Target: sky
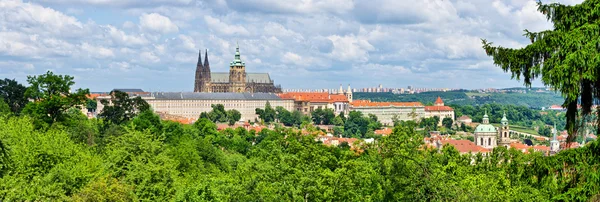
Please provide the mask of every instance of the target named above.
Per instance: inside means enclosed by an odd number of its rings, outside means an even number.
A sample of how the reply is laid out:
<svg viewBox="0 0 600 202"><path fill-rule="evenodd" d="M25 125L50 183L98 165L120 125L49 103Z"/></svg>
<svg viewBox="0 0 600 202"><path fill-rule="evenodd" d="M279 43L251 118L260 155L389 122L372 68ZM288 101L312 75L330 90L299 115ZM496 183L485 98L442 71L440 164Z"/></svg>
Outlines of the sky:
<svg viewBox="0 0 600 202"><path fill-rule="evenodd" d="M538 11L535 0L139 0L0 0L0 78L15 79L25 84L28 75L39 75L47 71L74 76L77 88L89 88L92 92L109 91L114 88L140 88L147 91L192 91L198 52L207 50L212 72L228 72L229 64L234 57L237 42L248 72L267 72L276 83L287 89L336 89L341 84L358 88L379 86L399 88L408 86L432 88L499 88L524 86L521 81L512 80L510 74L493 65L492 59L484 54L481 42L482 38L504 47L517 48L527 46L528 40L523 36L523 30L538 31L552 29L552 24ZM551 0L565 4L578 4L583 0ZM534 85L543 86L538 80Z"/></svg>

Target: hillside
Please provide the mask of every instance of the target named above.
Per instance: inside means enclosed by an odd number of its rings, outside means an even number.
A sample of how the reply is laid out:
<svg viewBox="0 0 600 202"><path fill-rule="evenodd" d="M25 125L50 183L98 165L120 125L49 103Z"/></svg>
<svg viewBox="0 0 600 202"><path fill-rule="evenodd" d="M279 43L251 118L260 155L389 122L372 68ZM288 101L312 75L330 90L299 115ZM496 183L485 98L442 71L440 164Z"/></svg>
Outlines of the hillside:
<svg viewBox="0 0 600 202"><path fill-rule="evenodd" d="M448 105L452 104L457 105L472 105L476 106L493 103L505 105L507 104L514 105L523 106L531 108L539 109L553 105L562 104L564 100L560 94L549 92L536 92L532 90L529 90L524 93L506 92L508 93L481 93L474 91L460 91L438 92L427 92L416 94L403 94L381 93L354 93L354 99L364 99L374 101L396 101L400 102L417 101L427 105L432 104L438 96L442 97L445 103Z"/></svg>

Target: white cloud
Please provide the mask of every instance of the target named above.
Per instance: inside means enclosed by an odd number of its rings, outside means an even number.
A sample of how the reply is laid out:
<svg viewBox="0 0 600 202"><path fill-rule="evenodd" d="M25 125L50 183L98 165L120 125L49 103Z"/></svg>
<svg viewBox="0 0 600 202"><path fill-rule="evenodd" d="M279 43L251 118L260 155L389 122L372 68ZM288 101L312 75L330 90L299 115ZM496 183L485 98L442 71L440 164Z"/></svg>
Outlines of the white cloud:
<svg viewBox="0 0 600 202"><path fill-rule="evenodd" d="M81 49L84 51L88 52L88 55L95 58L102 59L110 58L115 56L112 50L109 49L104 47L92 45L85 42L82 44L81 45Z"/></svg>
<svg viewBox="0 0 600 202"><path fill-rule="evenodd" d="M178 32L179 30L178 26L173 23L169 18L164 16L157 13L152 13L148 14L144 14L140 16L140 25L142 29L154 32L161 33L165 34L168 33Z"/></svg>
<svg viewBox="0 0 600 202"><path fill-rule="evenodd" d="M223 22L217 18L214 18L208 15L204 17L205 22L210 29L215 32L227 35L249 35L249 32L243 26L229 25Z"/></svg>
<svg viewBox="0 0 600 202"><path fill-rule="evenodd" d="M141 58L143 63L156 63L160 62L160 58L153 53L151 52L143 52L140 54L140 58Z"/></svg>
<svg viewBox="0 0 600 202"><path fill-rule="evenodd" d="M46 8L39 5L28 3L24 3L18 0L7 0L3 1L0 1L0 26L21 31L25 33L45 35L81 36L85 31L85 26L74 17L66 15L60 12L50 8Z"/></svg>
<svg viewBox="0 0 600 202"><path fill-rule="evenodd" d="M105 25L107 26L101 26L113 42L113 43L118 44L122 44L128 46L140 46L149 44L149 41L142 35L138 36L130 35L126 34L124 31L117 29L117 28L110 25Z"/></svg>
<svg viewBox="0 0 600 202"><path fill-rule="evenodd" d="M376 49L366 40L356 36L352 35L342 36L334 35L327 38L332 41L334 47L331 53L333 59L341 61L360 62L364 62L368 61L369 55L368 51Z"/></svg>

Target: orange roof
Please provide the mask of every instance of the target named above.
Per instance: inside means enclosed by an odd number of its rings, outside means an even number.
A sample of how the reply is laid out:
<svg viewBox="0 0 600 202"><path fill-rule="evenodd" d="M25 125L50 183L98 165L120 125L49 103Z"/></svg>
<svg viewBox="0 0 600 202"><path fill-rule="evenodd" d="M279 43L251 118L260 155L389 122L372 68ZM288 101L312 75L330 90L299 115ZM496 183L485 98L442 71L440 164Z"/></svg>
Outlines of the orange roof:
<svg viewBox="0 0 600 202"><path fill-rule="evenodd" d="M89 94L85 96L90 99L94 99L100 96L106 95L105 94L91 93L93 94Z"/></svg>
<svg viewBox="0 0 600 202"><path fill-rule="evenodd" d="M516 142L514 142L510 144L510 147L514 148L518 150L522 150L520 151L526 150L530 148L530 146L520 143Z"/></svg>
<svg viewBox="0 0 600 202"><path fill-rule="evenodd" d="M435 104L443 104L444 103L441 98L442 97L438 96L435 102Z"/></svg>
<svg viewBox="0 0 600 202"><path fill-rule="evenodd" d="M404 107L423 107L423 104L419 102L372 102L368 100L355 100L351 103L353 107L387 107L391 106Z"/></svg>
<svg viewBox="0 0 600 202"><path fill-rule="evenodd" d="M448 106L425 106L425 111L454 111L453 108L452 108Z"/></svg>
<svg viewBox="0 0 600 202"><path fill-rule="evenodd" d="M539 145L535 145L533 146L534 150L539 151L550 151L550 148L547 146Z"/></svg>
<svg viewBox="0 0 600 202"><path fill-rule="evenodd" d="M377 135L379 135L386 136L391 134L393 130L389 128L385 128L380 130L376 130L373 132Z"/></svg>
<svg viewBox="0 0 600 202"><path fill-rule="evenodd" d="M473 153L477 153L481 152L482 153L486 153L490 151L490 150L477 145L474 143L468 140L441 140L441 143L444 145L448 144L452 145L461 153L469 153L469 152Z"/></svg>
<svg viewBox="0 0 600 202"><path fill-rule="evenodd" d="M466 115L463 115L457 119L462 121L466 120L471 119L470 117Z"/></svg>
<svg viewBox="0 0 600 202"><path fill-rule="evenodd" d="M285 99L293 99L296 101L318 102L324 102L328 103L339 102L348 102L348 100L346 96L345 95L324 93L301 92L289 92L287 93L282 93L278 95L280 98Z"/></svg>

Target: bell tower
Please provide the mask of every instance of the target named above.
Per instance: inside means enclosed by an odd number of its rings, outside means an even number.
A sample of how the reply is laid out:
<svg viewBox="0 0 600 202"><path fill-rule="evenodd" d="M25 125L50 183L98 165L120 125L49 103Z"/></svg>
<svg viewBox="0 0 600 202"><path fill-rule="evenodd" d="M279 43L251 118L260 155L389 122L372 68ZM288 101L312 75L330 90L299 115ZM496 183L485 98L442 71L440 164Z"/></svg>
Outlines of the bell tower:
<svg viewBox="0 0 600 202"><path fill-rule="evenodd" d="M500 137L499 138L500 142L499 146L504 146L508 148L510 145L510 133L508 120L506 116L506 115L505 111L503 114L503 118L501 120L501 124L499 132Z"/></svg>
<svg viewBox="0 0 600 202"><path fill-rule="evenodd" d="M246 88L246 78L245 63L241 61L239 49L239 44L237 44L236 47L236 51L234 59L230 64L229 80L230 86L229 92L245 92Z"/></svg>

